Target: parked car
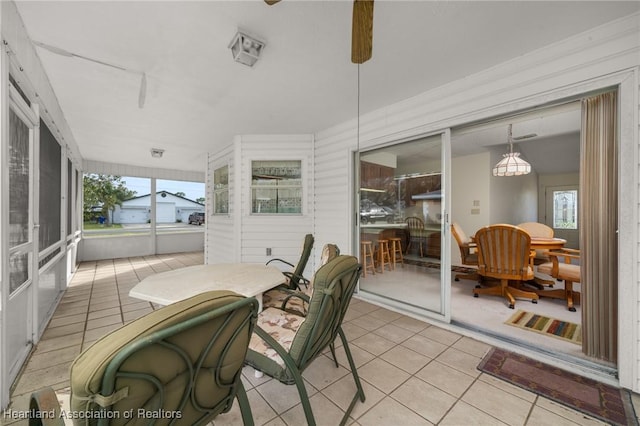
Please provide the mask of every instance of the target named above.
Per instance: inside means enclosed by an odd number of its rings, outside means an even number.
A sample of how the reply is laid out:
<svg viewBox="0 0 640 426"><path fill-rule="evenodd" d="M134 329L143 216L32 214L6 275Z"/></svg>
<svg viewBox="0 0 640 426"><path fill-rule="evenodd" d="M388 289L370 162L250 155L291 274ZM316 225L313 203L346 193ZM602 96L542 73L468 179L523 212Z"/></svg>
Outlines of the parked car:
<svg viewBox="0 0 640 426"><path fill-rule="evenodd" d="M384 206L380 206L374 203L370 203L368 208L361 208L360 213L360 219L361 223L365 223L374 222L379 220L383 220L388 223L393 223L395 220L395 214L394 210L388 207Z"/></svg>
<svg viewBox="0 0 640 426"><path fill-rule="evenodd" d="M194 212L189 215L188 222L189 224L193 224L200 225L205 223L205 214L202 212Z"/></svg>

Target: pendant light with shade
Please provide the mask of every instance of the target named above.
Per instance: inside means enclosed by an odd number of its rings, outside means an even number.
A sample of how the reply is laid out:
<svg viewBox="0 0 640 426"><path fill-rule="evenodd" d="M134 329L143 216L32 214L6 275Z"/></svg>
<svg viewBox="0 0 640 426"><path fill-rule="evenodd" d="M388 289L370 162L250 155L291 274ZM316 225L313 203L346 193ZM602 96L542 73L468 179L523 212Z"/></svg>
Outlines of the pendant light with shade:
<svg viewBox="0 0 640 426"><path fill-rule="evenodd" d="M520 157L520 152L513 152L512 124L509 124L508 129L508 136L509 152L503 155L503 159L496 164L493 169L493 176L515 176L527 174L531 172L531 165Z"/></svg>

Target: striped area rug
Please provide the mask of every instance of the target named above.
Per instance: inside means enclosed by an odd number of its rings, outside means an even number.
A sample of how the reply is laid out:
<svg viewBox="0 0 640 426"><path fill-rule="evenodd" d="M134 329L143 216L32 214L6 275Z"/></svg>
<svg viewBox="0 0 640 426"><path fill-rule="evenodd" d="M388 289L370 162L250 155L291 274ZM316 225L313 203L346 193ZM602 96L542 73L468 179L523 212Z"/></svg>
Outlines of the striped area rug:
<svg viewBox="0 0 640 426"><path fill-rule="evenodd" d="M581 325L570 322L555 319L522 310L517 310L505 323L516 327L565 340L580 345L582 342L582 334Z"/></svg>

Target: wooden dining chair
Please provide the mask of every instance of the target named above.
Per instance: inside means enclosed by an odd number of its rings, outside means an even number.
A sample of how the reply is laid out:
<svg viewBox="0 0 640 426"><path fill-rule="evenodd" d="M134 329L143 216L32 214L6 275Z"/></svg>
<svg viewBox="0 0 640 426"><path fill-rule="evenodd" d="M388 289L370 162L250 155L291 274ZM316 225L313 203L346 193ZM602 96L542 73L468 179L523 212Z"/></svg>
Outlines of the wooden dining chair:
<svg viewBox="0 0 640 426"><path fill-rule="evenodd" d="M533 260L534 252L530 249L531 238L527 232L516 226L505 224L485 226L476 232L475 239L478 249L478 273L481 277L499 279L501 285L473 289L474 298L481 294L498 295L506 298L509 302L509 308L513 309L515 305L515 297L531 299L533 303L537 303L539 297L537 293L520 288L523 282L534 279Z"/></svg>
<svg viewBox="0 0 640 426"><path fill-rule="evenodd" d="M531 237L552 238L554 237L554 229L545 224L537 222L525 222L517 225L519 227L525 230ZM546 250L538 249L534 251L536 254L533 260L535 266L541 265L551 261ZM539 289L546 287L553 287L554 281L545 279L535 278L536 287Z"/></svg>
<svg viewBox="0 0 640 426"><path fill-rule="evenodd" d="M424 257L423 250L423 245L426 244L426 236L424 226L424 222L421 218L415 217L407 217L405 220L409 234L409 241L405 253L408 254L411 247L412 243L416 243L419 245L419 249L420 257Z"/></svg>
<svg viewBox="0 0 640 426"><path fill-rule="evenodd" d="M471 241L459 224L457 222L453 222L451 228L452 233L460 249L461 261L463 265L472 266L478 266L477 244ZM481 280L480 275L476 272L466 274L455 274L455 281L462 279L472 280L480 282Z"/></svg>
<svg viewBox="0 0 640 426"><path fill-rule="evenodd" d="M580 256L580 251L575 249L564 248L557 251L547 251L546 255L550 258L550 262L543 264L538 267L538 271L550 275L554 278L559 280L564 281L564 289L544 290L539 290L535 292L541 297L547 297L566 300L568 310L572 312L576 311L574 304L580 304L580 293L573 290L573 283L581 283Z"/></svg>

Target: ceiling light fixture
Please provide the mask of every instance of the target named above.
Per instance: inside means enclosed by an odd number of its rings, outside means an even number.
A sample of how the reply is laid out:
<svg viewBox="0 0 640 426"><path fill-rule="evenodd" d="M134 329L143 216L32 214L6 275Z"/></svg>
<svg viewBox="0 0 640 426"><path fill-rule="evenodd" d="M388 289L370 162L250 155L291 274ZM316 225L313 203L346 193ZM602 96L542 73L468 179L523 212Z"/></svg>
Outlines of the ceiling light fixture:
<svg viewBox="0 0 640 426"><path fill-rule="evenodd" d="M152 148L151 151L151 156L154 158L162 158L163 154L165 150L164 149Z"/></svg>
<svg viewBox="0 0 640 426"><path fill-rule="evenodd" d="M515 176L527 174L531 172L531 165L527 162L519 157L521 153L517 152L513 152L512 124L509 124L508 129L508 137L509 151L507 154L503 154L503 159L499 162L496 165L493 169L493 176Z"/></svg>
<svg viewBox="0 0 640 426"><path fill-rule="evenodd" d="M248 66L253 67L258 60L265 46L265 43L242 32L238 31L232 40L228 47L230 48L235 61Z"/></svg>

